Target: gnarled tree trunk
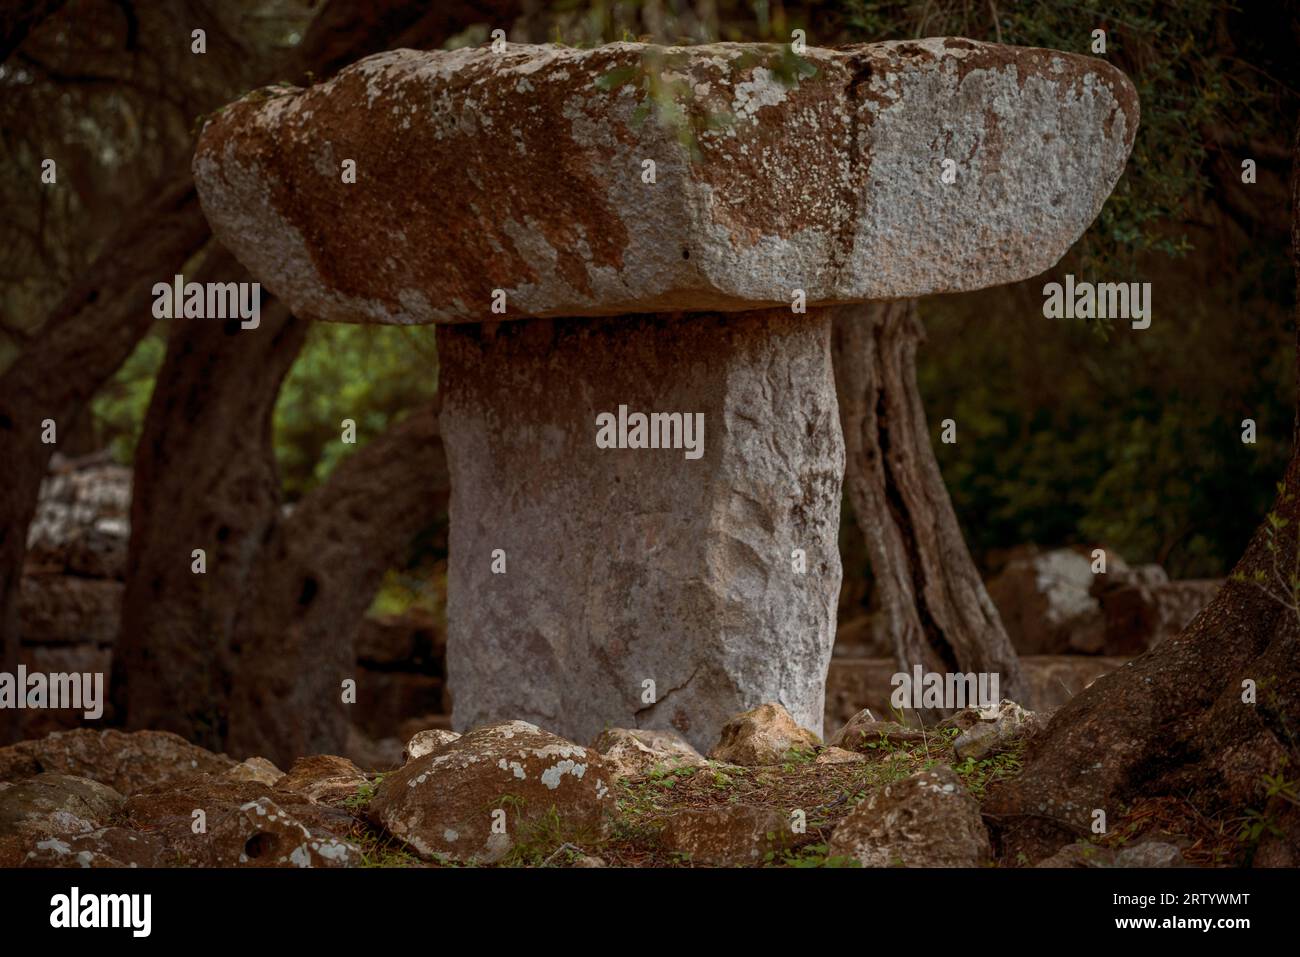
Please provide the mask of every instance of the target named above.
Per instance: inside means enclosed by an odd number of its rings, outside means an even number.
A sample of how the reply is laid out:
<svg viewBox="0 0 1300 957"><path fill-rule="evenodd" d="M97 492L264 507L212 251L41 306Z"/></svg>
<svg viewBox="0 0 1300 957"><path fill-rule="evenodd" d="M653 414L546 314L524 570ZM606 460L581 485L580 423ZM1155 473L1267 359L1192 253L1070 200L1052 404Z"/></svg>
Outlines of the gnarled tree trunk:
<svg viewBox="0 0 1300 957"><path fill-rule="evenodd" d="M263 754L287 767L299 755L343 750L349 718L342 697L342 680L357 677L353 636L384 575L404 555L414 535L446 513L448 491L447 466L438 428L437 402L416 411L340 464L327 483L309 493L276 529L259 555L234 629L234 680L227 751L237 755Z"/></svg>
<svg viewBox="0 0 1300 957"><path fill-rule="evenodd" d="M1001 695L1028 704L1028 691L1016 655L968 551L936 461L915 378L915 352L924 335L913 300L886 303L870 303L835 310L833 340L834 370L846 452L845 487L867 544L878 596L901 670L909 672L918 664L930 672L998 673Z"/></svg>
<svg viewBox="0 0 1300 957"><path fill-rule="evenodd" d="M205 747L219 749L225 737L230 684L229 635L262 546L276 525L281 498L272 445L271 422L278 389L304 342L308 323L294 319L278 302L267 300L257 329L241 329L239 321L178 321L172 330L135 454L130 540L120 635L114 653L113 697L129 727L176 731ZM194 281L251 281L225 250L214 245ZM206 569L202 575L192 571L192 551L204 550Z"/></svg>
<svg viewBox="0 0 1300 957"><path fill-rule="evenodd" d="M0 376L0 461L4 462L5 480L0 486L0 636L3 652L2 670L12 671L17 663L19 639L18 592L25 555L28 528L34 514L40 485L57 445L42 443L43 420L54 420L59 438L70 434L84 406L129 355L152 322L152 284L175 273L208 239L209 231L188 173L165 189L135 220L123 227L77 285L68 292L31 345ZM12 711L0 711L0 741L13 732Z"/></svg>
<svg viewBox="0 0 1300 957"><path fill-rule="evenodd" d="M1022 775L989 796L984 812L1000 834L1007 853L1039 858L1079 836L1089 835L1095 809L1104 811L1110 828L1121 820L1126 806L1141 798L1176 796L1192 803L1202 814L1260 812L1269 823L1255 855L1255 863L1300 866L1300 806L1296 781L1300 764L1300 611L1295 606L1291 577L1299 574L1297 532L1300 528L1300 412L1298 406L1292 456L1273 510L1281 527L1267 523L1255 535L1226 585L1179 636L1165 641L1120 670L1102 678L1058 711L1045 732L1031 742ZM1294 150L1292 251L1300 294L1300 128ZM1269 777L1291 783L1270 796ZM1257 687L1257 700L1248 701L1246 681Z"/></svg>
<svg viewBox="0 0 1300 957"><path fill-rule="evenodd" d="M118 234L43 325L35 341L0 377L0 460L5 461L6 481L0 489L0 667L13 671L19 647L18 590L26 549L27 531L54 446L41 443L41 420L54 418L61 436L69 433L83 407L129 355L151 326L152 284L175 275L211 238L187 169L162 186L158 197ZM521 9L520 0L466 0L434 6L409 0L384 0L367 4L361 13L347 0L330 0L317 16L299 48L280 64L270 64L261 74L270 81L310 70L321 74L392 45L435 46L472 23L496 20L506 29ZM4 55L21 42L33 22L56 11L59 4L38 4L39 14L15 15L3 31ZM136 641L136 650L144 661L146 681L151 671L167 681L168 653L157 655ZM195 704L203 726L221 723L204 695ZM171 698L165 697L152 709L164 727L176 727L175 720L162 716ZM0 712L0 742L13 733L12 712ZM183 409L168 428L171 435L179 435L185 420ZM130 691L115 688L112 695L118 704L129 703ZM190 535L178 527L163 538L186 539ZM259 442L263 423L249 424ZM247 465L251 473L263 474L264 465ZM151 498L161 506L167 499L161 494Z"/></svg>

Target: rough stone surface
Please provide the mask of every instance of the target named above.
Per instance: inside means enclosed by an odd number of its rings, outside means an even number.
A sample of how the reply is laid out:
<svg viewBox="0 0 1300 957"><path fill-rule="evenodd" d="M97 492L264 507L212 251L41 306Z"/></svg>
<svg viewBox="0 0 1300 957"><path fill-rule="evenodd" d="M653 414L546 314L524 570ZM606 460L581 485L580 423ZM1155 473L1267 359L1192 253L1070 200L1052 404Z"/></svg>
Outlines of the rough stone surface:
<svg viewBox="0 0 1300 957"><path fill-rule="evenodd" d="M420 731L411 737L404 749L402 755L402 764L434 752L458 739L461 735L457 732L441 729L428 729Z"/></svg>
<svg viewBox="0 0 1300 957"><path fill-rule="evenodd" d="M1138 122L1137 96L1127 78L1103 61L1060 52L937 38L806 51L799 80L781 81L781 46L722 44L669 49L621 42L587 50L541 45L467 48L448 52L393 51L366 58L310 89L267 87L223 109L202 130L192 169L206 215L219 239L299 316L336 321L402 323L489 321L493 289L505 290L511 314L563 316L706 309L731 311L790 302L791 289L803 288L810 304L899 298L988 287L1036 275L1054 264L1095 217L1123 168ZM673 92L680 123L648 102L649 77L658 75ZM343 159L357 161L357 183L340 187ZM656 184L642 183L643 159L656 162ZM955 183L941 181L945 159L958 162Z"/></svg>
<svg viewBox="0 0 1300 957"><path fill-rule="evenodd" d="M942 740L934 734L915 728L910 728L893 721L876 719L871 709L864 709L849 720L826 742L832 747L858 753L868 753L881 749L883 745L908 745L920 742L932 741L937 747Z"/></svg>
<svg viewBox="0 0 1300 957"><path fill-rule="evenodd" d="M580 842L602 837L614 808L611 771L599 754L522 721L508 721L473 730L439 751L414 760L383 779L369 808L373 818L425 859L498 862L517 845L543 840ZM504 822L504 828L494 832L494 821Z"/></svg>
<svg viewBox="0 0 1300 957"><path fill-rule="evenodd" d="M51 473L42 483L36 512L28 529L28 564L46 572L64 572L90 578L120 579L124 576L129 529L132 474L130 468L101 461L80 463L66 460L51 463Z"/></svg>
<svg viewBox="0 0 1300 957"><path fill-rule="evenodd" d="M1065 846L1055 854L1039 862L1035 867L1044 868L1175 868L1188 866L1179 847L1173 844L1157 841L1146 841L1117 850L1086 843L1077 843Z"/></svg>
<svg viewBox="0 0 1300 957"><path fill-rule="evenodd" d="M688 809L673 815L659 836L663 847L695 864L728 867L758 866L793 843L789 819L779 810L739 805L713 809Z"/></svg>
<svg viewBox="0 0 1300 957"><path fill-rule="evenodd" d="M1208 605L1224 582L1218 579L1167 581L1122 580L1099 594L1105 623L1104 653L1114 655L1132 655L1139 654L1178 634Z"/></svg>
<svg viewBox="0 0 1300 957"><path fill-rule="evenodd" d="M987 588L1016 650L1022 655L1060 654L1073 650L1099 650L1104 641L1105 624L1100 604L1091 592L1098 577L1091 572L1092 561L1085 553L1073 549L1057 549L1046 552L1026 554L1013 558L996 577L989 581Z"/></svg>
<svg viewBox="0 0 1300 957"><path fill-rule="evenodd" d="M276 791L291 792L314 802L337 805L356 795L361 787L367 783L367 778L349 759L328 755L314 755L297 759L287 773L275 785Z"/></svg>
<svg viewBox="0 0 1300 957"><path fill-rule="evenodd" d="M953 750L958 758L979 760L1008 749L1032 734L1047 722L1036 713L1028 711L1013 701L1004 700L998 705L987 709L973 708L964 709L942 722L941 726L958 728L960 733L952 743Z"/></svg>
<svg viewBox="0 0 1300 957"><path fill-rule="evenodd" d="M75 834L88 832L105 823L122 805L123 797L112 788L98 782L75 776L55 773L42 773L0 791L0 837L26 833L45 835Z"/></svg>
<svg viewBox="0 0 1300 957"><path fill-rule="evenodd" d="M982 820L979 806L950 767L939 766L880 788L858 804L835 829L828 848L829 856L855 858L865 867L978 867L992 858L989 837Z"/></svg>
<svg viewBox="0 0 1300 957"><path fill-rule="evenodd" d="M615 778L638 778L646 776L657 768L670 769L705 765L707 760L680 735L674 731L612 728L604 730L591 745L610 763Z"/></svg>
<svg viewBox="0 0 1300 957"><path fill-rule="evenodd" d="M828 765L858 763L865 761L866 757L860 753L835 746L830 746L819 752L815 760L816 764Z"/></svg>
<svg viewBox="0 0 1300 957"><path fill-rule="evenodd" d="M0 854L0 866L17 866L41 868L122 868L157 867L166 865L165 845L160 838L149 833L121 827L106 827L82 834L45 837L36 841L11 864Z"/></svg>
<svg viewBox="0 0 1300 957"><path fill-rule="evenodd" d="M191 745L178 735L167 732L143 731L128 733L113 730L95 731L79 729L73 731L53 733L42 739L21 742L0 749L0 780L17 780L48 771L84 777L110 786L126 796L150 786L177 781L195 773L218 774L234 766L232 759Z"/></svg>
<svg viewBox="0 0 1300 957"><path fill-rule="evenodd" d="M286 775L274 763L263 757L257 756L249 758L226 771L221 775L224 779L234 781L247 781L263 784L269 787L273 787Z"/></svg>
<svg viewBox="0 0 1300 957"><path fill-rule="evenodd" d="M781 702L803 726L819 730L841 573L837 539L843 454L829 354L829 319L782 310L706 317L512 322L495 327L443 327L438 342L443 405L441 419L451 477L447 667L456 729L518 717L587 742L607 726L675 729L703 752L730 716L764 702ZM704 422L702 458L686 459L684 450L597 448L596 415L628 411L700 413ZM793 550L806 555L806 573L794 571ZM655 703L645 702L646 681L654 681ZM494 562L503 555L504 574L493 574Z"/></svg>
<svg viewBox="0 0 1300 957"><path fill-rule="evenodd" d="M786 760L792 749L809 751L821 745L821 740L815 732L800 726L787 710L779 704L767 703L731 718L722 728L718 742L709 755L711 759L741 766L759 766L779 764Z"/></svg>
<svg viewBox="0 0 1300 957"><path fill-rule="evenodd" d="M155 834L164 844L166 865L210 867L327 867L354 866L360 863L360 850L342 836L351 824L350 814L311 802L303 796L283 791L271 792L265 785L248 781L233 781L200 774L175 784L154 786L127 799L124 808L127 826ZM207 830L194 833L194 810L203 810Z"/></svg>

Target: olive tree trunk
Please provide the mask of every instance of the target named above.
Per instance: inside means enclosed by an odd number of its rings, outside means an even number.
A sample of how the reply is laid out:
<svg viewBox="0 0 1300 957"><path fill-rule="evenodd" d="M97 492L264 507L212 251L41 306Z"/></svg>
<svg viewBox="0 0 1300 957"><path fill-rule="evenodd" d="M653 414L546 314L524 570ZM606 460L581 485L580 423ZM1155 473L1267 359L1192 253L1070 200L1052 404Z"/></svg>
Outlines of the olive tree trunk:
<svg viewBox="0 0 1300 957"><path fill-rule="evenodd" d="M900 669L909 673L918 663L928 672L998 673L1001 696L1029 705L1027 688L1014 650L967 549L936 460L915 377L915 352L924 335L912 300L837 308L833 334L834 371L846 452L845 488L866 542L879 602Z"/></svg>

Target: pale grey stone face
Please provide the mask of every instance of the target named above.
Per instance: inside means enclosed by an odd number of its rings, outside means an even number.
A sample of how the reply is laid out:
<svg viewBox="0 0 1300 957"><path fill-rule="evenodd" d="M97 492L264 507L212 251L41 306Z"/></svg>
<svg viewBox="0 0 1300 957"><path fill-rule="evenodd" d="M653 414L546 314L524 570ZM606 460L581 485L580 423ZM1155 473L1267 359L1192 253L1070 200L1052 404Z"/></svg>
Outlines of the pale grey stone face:
<svg viewBox="0 0 1300 957"><path fill-rule="evenodd" d="M788 303L799 288L810 305L907 297L988 287L1033 276L1054 264L1096 216L1123 168L1138 123L1136 95L1125 77L1103 61L1051 51L934 39L807 51L800 61L783 60L781 47L728 44L669 49L622 43L590 50L516 45L437 52L393 51L365 59L315 88L249 95L204 127L193 169L206 214L220 240L298 315L334 321L404 323L491 321L492 290L506 293L507 317L597 315L686 310L741 310ZM343 160L356 161L357 182L342 183ZM647 160L655 163L655 183L643 182ZM658 102L650 94L665 83L671 92Z"/></svg>
<svg viewBox="0 0 1300 957"><path fill-rule="evenodd" d="M489 335L472 326L440 329L444 433L451 476L447 669L458 730L509 717L522 718L576 740L591 740L606 726L676 729L701 752L713 746L724 723L737 712L777 701L803 726L819 731L841 574L837 540L844 453L829 357L829 316L775 310L734 315L508 322ZM596 416L622 403L634 410L703 412L705 425L703 457L689 461L679 449L600 449L594 442ZM792 553L800 548L806 555L806 572L796 571ZM504 573L494 573L494 550L502 552ZM654 683L654 703L644 700L647 679Z"/></svg>

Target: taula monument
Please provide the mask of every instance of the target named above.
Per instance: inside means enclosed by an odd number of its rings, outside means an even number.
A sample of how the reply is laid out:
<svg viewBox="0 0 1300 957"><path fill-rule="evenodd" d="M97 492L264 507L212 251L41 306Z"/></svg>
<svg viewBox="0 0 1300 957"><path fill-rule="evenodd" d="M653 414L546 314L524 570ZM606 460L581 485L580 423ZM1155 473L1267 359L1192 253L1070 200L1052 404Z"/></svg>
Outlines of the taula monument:
<svg viewBox="0 0 1300 957"><path fill-rule="evenodd" d="M1123 170L1139 120L1136 92L1108 63L1076 55L944 38L820 50L731 43L670 49L623 42L589 50L512 44L444 52L395 51L366 58L311 88L278 87L253 92L206 122L192 166L203 206L218 239L299 317L348 323L438 323L442 429L451 475L448 667L457 729L519 717L576 740L589 740L606 726L675 728L700 748L710 747L727 717L767 701L781 702L802 725L819 730L842 571L837 546L845 456L829 347L833 317L861 304L982 288L1032 277L1054 265L1093 220Z"/></svg>

